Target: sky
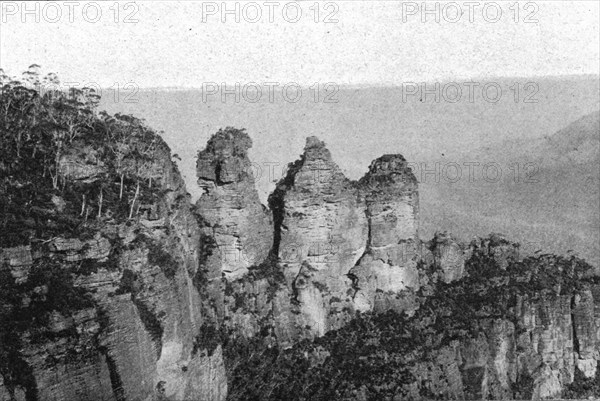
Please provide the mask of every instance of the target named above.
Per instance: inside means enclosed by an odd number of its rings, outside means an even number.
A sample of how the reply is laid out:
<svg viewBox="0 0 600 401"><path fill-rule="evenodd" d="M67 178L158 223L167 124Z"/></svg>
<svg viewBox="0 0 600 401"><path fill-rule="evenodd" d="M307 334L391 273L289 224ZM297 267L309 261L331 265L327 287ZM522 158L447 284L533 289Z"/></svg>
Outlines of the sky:
<svg viewBox="0 0 600 401"><path fill-rule="evenodd" d="M207 83L293 82L308 86L314 83L333 82L340 85L381 85L458 78L599 74L600 1L444 2L368 1L236 2L153 1L121 2L52 2L30 3L5 1L0 3L0 67L14 76L33 63L42 65L42 71L58 73L63 82L95 83L104 88L131 83L138 87L200 87Z"/></svg>

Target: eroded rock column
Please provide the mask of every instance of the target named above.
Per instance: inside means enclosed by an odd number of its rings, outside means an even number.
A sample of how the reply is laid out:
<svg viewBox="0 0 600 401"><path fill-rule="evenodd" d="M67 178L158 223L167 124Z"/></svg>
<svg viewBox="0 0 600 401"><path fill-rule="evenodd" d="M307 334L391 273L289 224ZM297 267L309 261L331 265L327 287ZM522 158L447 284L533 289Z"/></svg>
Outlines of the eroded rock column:
<svg viewBox="0 0 600 401"><path fill-rule="evenodd" d="M198 153L197 169L198 183L205 191L197 203L197 209L204 222L204 228L208 235L214 238L216 247L213 256L222 267L222 271L229 279L243 276L251 266L260 264L266 259L273 243L273 227L270 214L260 202L252 173L252 166L247 153L252 144L250 137L242 130L227 128L212 136L205 149Z"/></svg>
<svg viewBox="0 0 600 401"><path fill-rule="evenodd" d="M357 186L346 178L334 162L324 143L315 137L308 137L301 159L290 165L286 177L279 182L276 189L269 199L270 206L273 211L276 228L275 245L287 285L291 288L301 313L297 325L311 335L322 335L330 329L340 327L349 315L347 311L352 309L352 282L346 275L362 255L367 244L368 230L365 205L361 201Z"/></svg>
<svg viewBox="0 0 600 401"><path fill-rule="evenodd" d="M358 310L363 311L373 310L382 311L392 309L404 310L410 308L411 300L398 295L407 290L417 290L419 286L419 277L416 264L420 258L420 244L418 236L418 198L417 181L402 155L385 155L372 162L368 172L358 183L366 201L369 226L369 235L366 252L351 273L356 278L355 286L357 290L355 297L355 304Z"/></svg>

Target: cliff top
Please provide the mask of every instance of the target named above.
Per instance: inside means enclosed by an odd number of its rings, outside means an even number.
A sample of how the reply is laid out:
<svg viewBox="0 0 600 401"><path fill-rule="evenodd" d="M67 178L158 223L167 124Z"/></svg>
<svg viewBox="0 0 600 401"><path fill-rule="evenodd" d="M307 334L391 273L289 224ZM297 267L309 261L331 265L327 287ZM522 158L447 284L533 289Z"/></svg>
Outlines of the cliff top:
<svg viewBox="0 0 600 401"><path fill-rule="evenodd" d="M417 180L406 160L401 154L386 154L374 160L369 167L368 171L359 181L359 185L363 187L377 190L389 187L404 191L402 190L416 191L418 186Z"/></svg>
<svg viewBox="0 0 600 401"><path fill-rule="evenodd" d="M252 146L252 140L243 128L240 130L230 127L220 130L210 138L205 149L201 150L198 154L197 165L197 173L199 185L202 186L204 181L216 182L219 185L223 185L238 182L253 182L253 178L251 172L251 165L248 155L248 151Z"/></svg>
<svg viewBox="0 0 600 401"><path fill-rule="evenodd" d="M247 152L252 146L252 141L249 135L245 131L244 129L236 129L232 127L228 127L220 130L208 140L206 148L199 154L211 154L221 158L233 156L236 157L243 158L247 156Z"/></svg>
<svg viewBox="0 0 600 401"><path fill-rule="evenodd" d="M303 156L305 160L314 160L319 159L327 161L332 161L332 157L330 151L326 147L325 142L320 140L315 136L311 136L306 138L306 143Z"/></svg>

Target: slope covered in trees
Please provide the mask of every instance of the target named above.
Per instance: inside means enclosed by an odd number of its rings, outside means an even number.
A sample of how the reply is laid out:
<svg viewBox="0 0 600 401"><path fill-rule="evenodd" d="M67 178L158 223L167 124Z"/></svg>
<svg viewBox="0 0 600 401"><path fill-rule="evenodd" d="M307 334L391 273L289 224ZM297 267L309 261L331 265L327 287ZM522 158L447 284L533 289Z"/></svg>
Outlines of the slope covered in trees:
<svg viewBox="0 0 600 401"><path fill-rule="evenodd" d="M0 290L0 400L103 400L150 399L163 400L175 393L185 400L211 391L212 399L222 400L226 393L226 381L219 350L206 357L203 351L208 344L195 344L204 320L203 303L195 279L198 266L199 229L184 184L165 142L139 119L126 115L111 116L96 110L98 97L92 89L62 91L57 89L57 78L52 75L41 77L35 65L18 80L0 73ZM213 372L203 368L207 363L214 367ZM168 345L179 344L175 353Z"/></svg>
<svg viewBox="0 0 600 401"><path fill-rule="evenodd" d="M139 205L151 195L152 180L142 181L137 173L144 168L144 162L157 148L167 146L140 120L127 114L111 116L104 112L98 113L96 109L100 97L91 88L58 90L59 80L54 74L40 76L38 66L32 65L19 81L0 72L0 142L2 146L0 150L0 247L8 247L46 240L61 233L83 235L98 222L105 219L125 217L133 219ZM53 213L54 206L58 206L61 214Z"/></svg>
<svg viewBox="0 0 600 401"><path fill-rule="evenodd" d="M344 327L312 341L306 340L286 350L263 346L260 340L238 340L226 342L226 361L230 377L230 400L402 400L487 399L532 399L537 384L532 377L549 362L543 354L557 352L541 340L537 344L533 339L541 333L562 330L568 333L573 332L576 352L580 352L578 342L584 343L583 333L577 333L582 324L576 320L561 328L555 308L561 298L575 311L578 297L592 288L597 295L600 278L593 276L593 268L581 259L546 255L512 263L504 270L490 255L476 249L467 266L468 277L449 284L438 282L422 287L417 296L422 306L411 316L390 311L383 314L361 314ZM572 382L561 393L567 399L600 398L600 365L595 376L587 378L577 368ZM508 370L508 380L503 382L501 369ZM543 319L531 326L531 315Z"/></svg>
<svg viewBox="0 0 600 401"><path fill-rule="evenodd" d="M241 220L227 211L258 210L259 200L243 195L255 190L252 182L227 180L236 203L218 198L224 190L210 185L225 184L217 178L250 163L245 152L229 152L229 147L199 163L203 183L214 191L214 204L223 208L222 219L210 227L202 217L202 207L193 208L169 150L159 135L134 116L97 113L98 96L90 89L63 91L51 89L59 81L52 75L42 77L34 65L18 81L0 72L0 307L0 399L65 399L94 389L100 400L152 399L157 400L208 399L255 400L408 400L556 397L600 397L600 369L598 365L600 281L589 264L578 258L547 255L519 260L517 246L495 235L466 247L449 241L438 244L457 254L447 256L434 243L413 242L425 248L414 268L417 284L396 292L372 287L376 297L411 298L407 312L357 313L351 307L357 292L376 274L367 275L364 282L351 281L351 273L326 276L333 286L346 279L348 320L321 336L278 338L274 327L311 330L311 326L294 327L302 302L295 291L287 291L281 258L272 252L262 264L251 265L241 278L227 278L227 262L219 262L214 233ZM214 135L236 150L238 136L247 148L248 135L229 128ZM375 177L385 181L402 175L392 168ZM329 291L327 286L315 280L312 295ZM320 143L307 148L318 156L328 154ZM320 188L313 188L316 201L310 202L318 216ZM377 225L385 239L396 226ZM377 273L399 268L391 261ZM256 223L245 225L245 231L256 232ZM325 304L338 304L341 298L332 296ZM377 159L389 168L391 156ZM302 178L310 188L310 168ZM213 206L204 217L214 217ZM266 231L273 228L265 218ZM318 270L309 269L307 279ZM323 163L314 163L322 173Z"/></svg>

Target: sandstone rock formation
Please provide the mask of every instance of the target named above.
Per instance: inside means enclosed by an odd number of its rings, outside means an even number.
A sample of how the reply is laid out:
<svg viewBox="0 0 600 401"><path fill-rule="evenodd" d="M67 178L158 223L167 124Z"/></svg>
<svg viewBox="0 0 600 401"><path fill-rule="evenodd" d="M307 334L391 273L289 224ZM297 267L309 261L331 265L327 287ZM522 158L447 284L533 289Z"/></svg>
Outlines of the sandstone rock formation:
<svg viewBox="0 0 600 401"><path fill-rule="evenodd" d="M219 320L235 334L243 333L251 337L267 326L272 327L274 337L280 345L287 346L302 338L314 338L341 327L358 311L387 310L393 306L400 310L414 307L414 300L405 300L403 291L409 289L411 294L419 288L417 262L420 258L420 242L418 238L418 197L415 179L401 155L387 155L374 162L366 176L359 183L348 180L335 163L323 142L314 137L308 137L302 158L290 164L286 175L269 198L273 221L269 231L254 189L252 178L247 173L250 163L246 156L249 140L245 133L231 129L217 134L210 140L206 150L200 152L198 164L199 183L207 190L198 202L197 212L210 229L205 235L215 237L213 256L225 268L224 289L213 289L211 293L216 297ZM258 253L252 264L241 265L224 257L222 249L236 247L243 255L250 252L244 243L258 245L261 250L270 249L272 254ZM219 179L217 173L230 166L243 166L228 170L243 171L235 174L227 173L227 179ZM233 196L241 190L244 197ZM229 202L232 196L238 203Z"/></svg>
<svg viewBox="0 0 600 401"><path fill-rule="evenodd" d="M221 348L207 352L196 340L201 326L209 319L195 281L200 269L200 231L181 177L171 159L170 150L157 136L150 135L130 142L126 149L121 181L107 159L102 162L104 170L99 170L97 160L92 160L77 148L65 150L60 166L64 189L43 212L53 216L60 207L65 216L86 229L76 237L67 230L53 232L48 238L0 250L2 284L2 330L0 370L3 378L0 393L0 400L157 400L167 396L169 400L205 399L222 401L228 392ZM93 154L103 154L104 144L89 142L84 147L93 148ZM147 140L155 141L143 159L137 148L148 146ZM47 230L37 231L43 238L53 229L49 224ZM78 190L72 197L71 188Z"/></svg>
<svg viewBox="0 0 600 401"><path fill-rule="evenodd" d="M258 336L261 328L270 327L268 337L288 348L301 338L316 338L329 331L343 328L356 312L397 310L412 314L423 301L423 296L435 296L435 283L454 284L488 274L487 264L503 272L520 261L519 246L496 234L464 244L447 233L439 233L429 242L421 243L418 234L418 193L415 180L404 159L398 155L386 155L374 161L366 175L356 183L345 178L322 142L310 136L301 159L289 165L288 172L269 199L274 221L274 241L272 249L279 262L270 267L283 276L274 287L264 276L231 281L226 308L238 335ZM517 396L546 398L559 396L574 379L576 367L586 377L594 377L598 362L597 331L600 321L594 307L599 301L590 301L591 290L576 296L550 284L517 297L515 305L505 309L514 319L495 318L492 311L481 310L480 334L471 340L455 341L437 351L433 361L417 364L413 373L421 378L415 382L412 397L420 400L425 394L462 399L509 398ZM526 286L534 283L542 272L530 267L520 279ZM493 286L508 284L511 274L490 278L489 296L493 298ZM583 333L584 341L575 341L573 333ZM562 267L551 265L550 269L561 271Z"/></svg>
<svg viewBox="0 0 600 401"><path fill-rule="evenodd" d="M447 233L439 233L429 242L421 243L418 234L418 193L415 180L405 160L400 155L386 155L374 161L365 177L355 183L346 179L321 140L309 137L302 157L291 165L268 201L273 214L274 234L272 250L277 259L241 277L227 278L223 303L225 324L234 334L252 338L268 327L267 337L287 348L302 338L315 338L344 326L356 312L397 310L412 313L419 307L418 293L434 295L430 290L438 281L448 285L486 272L476 270L488 259L502 270L519 261L519 246L496 234L464 244ZM514 308L517 321L490 318L483 324L481 336L466 343L455 342L451 349L441 350L434 364L417 368L439 373L428 373L416 389L415 398L424 387L436 394L440 392L454 397L471 399L489 396L504 398L514 395L515 385L531 378L530 396L555 397L574 379L575 365L587 377L594 377L598 359L591 356L598 337L590 333L598 322L597 318L591 318L589 302L584 298L585 312L571 309L572 295L560 295L560 288L552 288L547 295L540 289L541 299L523 296ZM583 332L588 341L574 346L572 331ZM578 328L571 317L587 322L585 327ZM441 384L448 379L450 387ZM539 309L548 304L549 310ZM280 279L272 280L279 273Z"/></svg>
<svg viewBox="0 0 600 401"><path fill-rule="evenodd" d="M270 214L261 204L255 187L251 163L246 153L252 144L251 139L245 132L233 129L226 129L220 131L209 140L205 149L198 154L197 166L198 184L205 191L197 203L198 211L204 220L206 233L215 240L218 261L227 277L234 278L243 276L251 266L259 264L264 261L270 252L273 241L273 228Z"/></svg>
<svg viewBox="0 0 600 401"><path fill-rule="evenodd" d="M232 388L231 399L278 399L277 380L299 370L300 391L324 385L323 391L310 397L323 400L331 389L324 382L341 379L338 369L325 381L320 378L333 360L343 369L361 372L374 383L358 383L346 393L333 393L332 399L365 399L397 391L412 399L550 398L560 396L579 375L590 380L600 376L600 283L579 271L580 261L546 259L522 262L517 245L497 234L465 244L445 232L424 243L419 237L419 198L416 180L402 155L385 155L373 161L364 177L357 181L346 179L322 141L310 136L299 160L293 162L269 199L269 210L259 202L248 153L252 141L245 132L228 127L214 135L197 157L198 183L205 192L193 207L167 146L155 134L134 134L126 139L76 140L57 160L58 186L34 206L35 216L5 216L23 223L23 232L1 237L0 262L0 400L224 400ZM273 379L273 383L245 387L237 374L241 369L245 381ZM1 190L17 194L17 186L3 182ZM377 382L380 371L390 375L389 382ZM344 349L344 341L359 344L351 351ZM260 365L263 372L244 371Z"/></svg>
<svg viewBox="0 0 600 401"><path fill-rule="evenodd" d="M431 242L430 249L433 256L433 264L440 274L442 280L446 283L461 279L464 275L465 264L466 258L465 251L459 241L447 233L436 233Z"/></svg>
<svg viewBox="0 0 600 401"><path fill-rule="evenodd" d="M420 288L417 262L421 259L420 248L420 240L418 236L418 200L417 181L402 155L385 155L372 162L368 172L359 182L359 186L366 201L369 237L365 253L351 273L356 279L357 291L354 298L357 309L364 312L370 310L383 311L391 309L402 310L411 308L411 301L399 296L407 290L414 291Z"/></svg>
<svg viewBox="0 0 600 401"><path fill-rule="evenodd" d="M432 293L418 292L420 306L412 315L389 313L360 315L342 328L312 342L301 342L285 353L280 354L259 371L269 384L267 391L243 391L236 382L232 382L234 399L243 399L250 395L269 400L310 398L318 400L339 399L412 399L419 400L452 399L478 400L483 399L532 399L597 397L600 360L597 355L597 335L599 298L592 298L600 286L600 280L584 278L592 268L581 260L552 257L532 258L510 264L505 270L495 259L501 251L488 253L489 248L473 249L465 267L465 278L446 283L440 276ZM258 360L250 360L250 366L241 372L252 378ZM245 380L246 388L257 388L253 380ZM481 241L494 243L493 237Z"/></svg>
<svg viewBox="0 0 600 401"><path fill-rule="evenodd" d="M493 258L500 268L505 270L509 264L519 260L519 244L511 242L502 235L495 233L486 238L478 238L471 242L470 246L471 250L476 250L484 255L488 255Z"/></svg>
<svg viewBox="0 0 600 401"><path fill-rule="evenodd" d="M352 280L346 275L367 249L368 229L365 204L361 201L358 187L345 177L322 142L315 137L309 137L301 159L290 165L286 177L281 180L269 200L274 215L276 236L274 249L279 257L286 284L291 289L300 311L298 326L307 328L310 333L319 336L332 329L340 327L345 318L338 316L345 309L352 308Z"/></svg>

